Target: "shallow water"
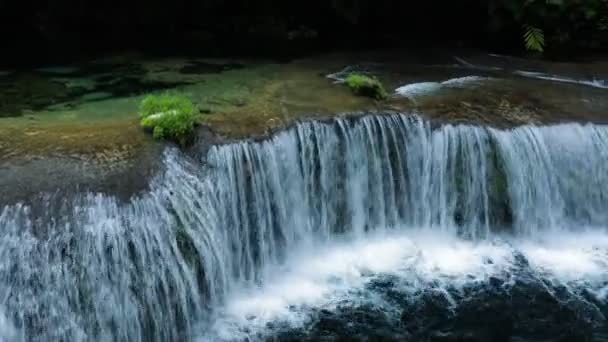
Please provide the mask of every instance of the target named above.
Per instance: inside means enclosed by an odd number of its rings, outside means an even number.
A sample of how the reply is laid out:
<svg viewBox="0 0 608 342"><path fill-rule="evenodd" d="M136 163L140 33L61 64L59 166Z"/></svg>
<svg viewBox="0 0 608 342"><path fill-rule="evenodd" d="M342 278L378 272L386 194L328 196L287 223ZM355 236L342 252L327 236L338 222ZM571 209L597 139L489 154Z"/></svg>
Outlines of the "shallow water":
<svg viewBox="0 0 608 342"><path fill-rule="evenodd" d="M13 117L44 110L64 110L94 101L138 96L149 92L174 89L178 87L202 81L196 75L209 75L243 67L239 63L213 63L195 59L174 59L151 61L135 57L133 59L119 58L95 61L68 66L55 66L26 71L6 72L0 75L0 117Z"/></svg>

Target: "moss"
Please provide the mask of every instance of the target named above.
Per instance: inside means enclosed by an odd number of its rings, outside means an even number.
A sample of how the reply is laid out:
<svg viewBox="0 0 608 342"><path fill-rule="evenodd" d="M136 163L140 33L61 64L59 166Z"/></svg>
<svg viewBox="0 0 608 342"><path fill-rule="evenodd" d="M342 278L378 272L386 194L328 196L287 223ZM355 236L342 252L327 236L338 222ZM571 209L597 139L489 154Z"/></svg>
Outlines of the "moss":
<svg viewBox="0 0 608 342"><path fill-rule="evenodd" d="M346 85L356 94L361 96L365 96L373 98L377 100L383 100L387 98L387 94L385 89L381 82L375 77L357 73L351 73L345 80Z"/></svg>
<svg viewBox="0 0 608 342"><path fill-rule="evenodd" d="M140 119L142 119L155 114L172 111L177 111L183 113L194 113L194 107L191 101L187 97L168 93L164 94L156 95L148 95L141 101L139 111Z"/></svg>
<svg viewBox="0 0 608 342"><path fill-rule="evenodd" d="M194 107L192 103L188 98L178 95L163 94L161 95L150 95L145 97L142 101L140 107L140 124L144 129L151 130L155 139L165 139L174 141L183 146L187 144L191 137L195 122Z"/></svg>

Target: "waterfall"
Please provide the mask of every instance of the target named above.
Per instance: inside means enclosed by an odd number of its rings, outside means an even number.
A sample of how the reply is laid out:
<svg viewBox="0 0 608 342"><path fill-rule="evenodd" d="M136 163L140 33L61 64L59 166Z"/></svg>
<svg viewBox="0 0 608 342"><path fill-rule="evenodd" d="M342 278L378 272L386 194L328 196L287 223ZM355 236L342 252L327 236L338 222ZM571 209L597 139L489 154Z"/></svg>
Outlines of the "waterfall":
<svg viewBox="0 0 608 342"><path fill-rule="evenodd" d="M376 229L396 229L400 226L423 227L434 230L452 230L469 238L486 238L495 230L511 225L515 234L534 234L544 230L556 230L605 224L608 220L608 172L608 128L602 126L571 124L542 127L528 126L505 131L481 127L447 125L432 130L430 123L414 116L390 115L365 117L359 120L336 120L331 123L308 122L261 143L248 142L213 148L208 161L216 172L223 203L232 204L224 214L225 225L246 229L246 235L257 234L247 242L253 244L259 241L256 251L269 253L265 257L276 258L277 249L267 243L289 244L304 241L312 237L330 239L337 233L359 234Z"/></svg>
<svg viewBox="0 0 608 342"><path fill-rule="evenodd" d="M39 203L5 205L0 211L0 338L19 341L80 340L111 341L191 340L202 334L212 312L239 288L260 286L294 252L349 239L361 239L379 233L389 234L411 230L462 237L463 241L485 241L504 234L524 239L539 236L592 229L605 230L608 219L608 126L569 124L542 127L528 126L507 130L461 125L434 126L418 116L389 113L353 119L340 118L325 122L305 122L261 142L247 141L213 147L201 161L194 161L169 148L164 155L166 170L152 182L150 191L124 203L103 194L84 193L68 198L42 196Z"/></svg>

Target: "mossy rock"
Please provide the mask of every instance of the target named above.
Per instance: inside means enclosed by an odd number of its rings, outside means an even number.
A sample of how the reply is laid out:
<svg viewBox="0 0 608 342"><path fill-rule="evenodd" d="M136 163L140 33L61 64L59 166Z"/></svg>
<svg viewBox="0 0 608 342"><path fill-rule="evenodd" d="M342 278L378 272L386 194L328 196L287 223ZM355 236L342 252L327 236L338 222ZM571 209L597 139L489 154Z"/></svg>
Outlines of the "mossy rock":
<svg viewBox="0 0 608 342"><path fill-rule="evenodd" d="M195 120L194 107L191 101L187 98L180 95L163 94L161 95L148 95L141 101L139 114L141 127L152 132L155 139L165 139L174 141L183 146L190 140L194 128Z"/></svg>
<svg viewBox="0 0 608 342"><path fill-rule="evenodd" d="M365 96L373 98L377 100L383 100L388 97L387 93L384 87L380 81L375 77L357 73L351 73L345 80L346 85L357 95L361 96Z"/></svg>

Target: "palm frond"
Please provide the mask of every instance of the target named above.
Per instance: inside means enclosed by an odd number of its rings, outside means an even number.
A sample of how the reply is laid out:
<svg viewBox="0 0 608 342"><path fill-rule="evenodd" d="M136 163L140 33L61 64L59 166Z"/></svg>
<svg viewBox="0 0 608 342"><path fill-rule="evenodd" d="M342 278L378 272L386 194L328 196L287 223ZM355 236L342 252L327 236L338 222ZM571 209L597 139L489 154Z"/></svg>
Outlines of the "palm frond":
<svg viewBox="0 0 608 342"><path fill-rule="evenodd" d="M524 38L525 44L527 49L531 51L543 52L545 45L545 39L543 30L539 28L525 24L524 29L525 29Z"/></svg>

